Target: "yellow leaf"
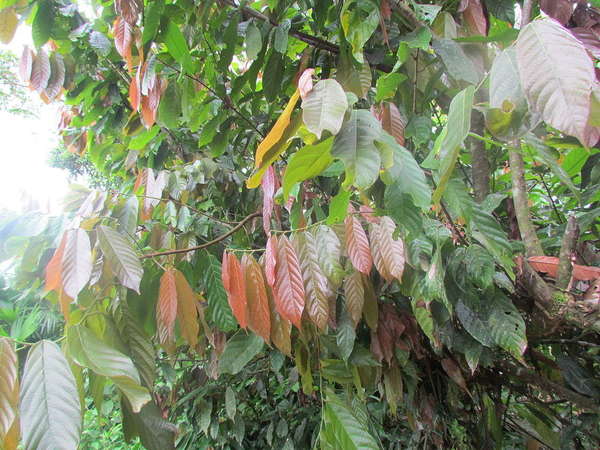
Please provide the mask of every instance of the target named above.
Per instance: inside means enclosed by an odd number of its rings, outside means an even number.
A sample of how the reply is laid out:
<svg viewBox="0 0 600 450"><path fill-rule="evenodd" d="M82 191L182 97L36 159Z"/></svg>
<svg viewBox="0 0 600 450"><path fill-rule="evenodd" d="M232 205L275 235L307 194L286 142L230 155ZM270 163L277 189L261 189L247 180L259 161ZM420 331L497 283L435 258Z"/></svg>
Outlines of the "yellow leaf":
<svg viewBox="0 0 600 450"><path fill-rule="evenodd" d="M267 135L257 148L255 156L255 168L259 168L265 155L271 147L273 147L281 138L290 121L291 114L300 96L299 90L297 89L289 101L283 112Z"/></svg>
<svg viewBox="0 0 600 450"><path fill-rule="evenodd" d="M5 44L9 44L12 40L16 31L18 23L18 18L13 8L6 8L0 11L0 41Z"/></svg>

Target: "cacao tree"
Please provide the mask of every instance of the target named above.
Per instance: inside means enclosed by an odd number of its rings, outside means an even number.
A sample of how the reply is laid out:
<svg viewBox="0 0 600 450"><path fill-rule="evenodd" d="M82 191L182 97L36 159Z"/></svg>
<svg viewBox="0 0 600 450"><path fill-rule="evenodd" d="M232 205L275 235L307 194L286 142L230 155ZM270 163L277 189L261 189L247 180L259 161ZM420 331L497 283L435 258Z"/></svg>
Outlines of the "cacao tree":
<svg viewBox="0 0 600 450"><path fill-rule="evenodd" d="M100 412L109 385L119 397L124 437L151 449L188 448L318 448L331 449L426 448L596 448L600 443L599 331L600 217L600 7L595 1L537 1L267 0L114 0L81 5L67 0L0 0L0 40L10 42L17 26L31 26L34 48L24 47L18 69L21 78L44 102L62 102L59 131L69 158L79 158L108 180L97 189L74 187L59 218L35 213L1 218L1 257L11 269L11 288L59 311L64 320L61 335L16 335L4 330L0 339L0 441L4 449L78 448L88 397Z"/></svg>

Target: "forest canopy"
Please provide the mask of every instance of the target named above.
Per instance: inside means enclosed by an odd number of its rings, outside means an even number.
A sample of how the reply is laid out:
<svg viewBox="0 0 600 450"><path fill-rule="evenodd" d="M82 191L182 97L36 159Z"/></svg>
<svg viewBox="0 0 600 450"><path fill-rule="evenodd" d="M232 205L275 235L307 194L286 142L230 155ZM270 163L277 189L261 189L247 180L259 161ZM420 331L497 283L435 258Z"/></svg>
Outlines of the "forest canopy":
<svg viewBox="0 0 600 450"><path fill-rule="evenodd" d="M91 0L0 0L0 42L9 43L18 27L30 27L33 48L24 47L18 65L19 80L44 101L61 103L59 133L65 145L52 156L55 164L77 173L93 173L92 187L74 186L59 217L33 211L0 215L0 258L7 269L0 295L0 449L94 448L87 433L92 410L101 424L106 411L117 411L122 439L150 449L190 448L380 449L405 448L597 448L600 444L600 253L600 5L598 1L403 0Z"/></svg>

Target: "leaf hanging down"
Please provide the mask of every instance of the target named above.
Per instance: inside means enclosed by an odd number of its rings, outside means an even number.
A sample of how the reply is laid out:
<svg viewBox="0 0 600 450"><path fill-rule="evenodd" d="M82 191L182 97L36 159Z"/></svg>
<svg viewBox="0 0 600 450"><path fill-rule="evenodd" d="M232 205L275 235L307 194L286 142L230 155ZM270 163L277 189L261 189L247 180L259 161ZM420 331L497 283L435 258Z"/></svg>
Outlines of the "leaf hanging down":
<svg viewBox="0 0 600 450"><path fill-rule="evenodd" d="M596 142L589 142L586 129L590 110L590 98L592 87L595 82L595 75L593 63L582 44L562 26L552 19L540 19L532 22L521 31L516 43L517 58L523 89L533 110L541 113L543 120L560 131L576 137L585 145L592 145Z"/></svg>
<svg viewBox="0 0 600 450"><path fill-rule="evenodd" d="M77 365L88 368L97 374L111 379L128 399L134 412L139 412L142 406L151 400L148 390L140 385L140 379L138 371L129 356L125 355L98 338L88 329L80 325L76 325L69 328L67 336L67 353Z"/></svg>
<svg viewBox="0 0 600 450"><path fill-rule="evenodd" d="M132 56L131 51L132 37L133 39L131 25L125 21L122 17L118 16L113 25L114 40L116 49L120 56L123 57L127 64L130 70L132 67Z"/></svg>
<svg viewBox="0 0 600 450"><path fill-rule="evenodd" d="M44 50L40 49L33 59L31 73L30 84L30 88L38 92L42 92L47 86L51 73L51 68L48 56Z"/></svg>
<svg viewBox="0 0 600 450"><path fill-rule="evenodd" d="M271 218L274 207L274 197L277 182L274 168L271 165L267 170L261 181L261 185L263 193L263 206L262 210L263 226L266 235L269 235L271 227Z"/></svg>
<svg viewBox="0 0 600 450"><path fill-rule="evenodd" d="M14 345L9 338L2 337L0 340L0 448L11 450L17 448L19 429L18 411L19 395L18 368L18 362L16 353L14 349Z"/></svg>
<svg viewBox="0 0 600 450"><path fill-rule="evenodd" d="M26 83L30 82L32 72L32 68L34 57L33 51L26 45L23 49L22 55L19 64L19 75L22 81Z"/></svg>
<svg viewBox="0 0 600 450"><path fill-rule="evenodd" d="M143 269L137 255L127 240L115 230L103 225L97 226L97 235L103 254L108 261L112 270L122 284L127 287L135 291L139 294L139 287L143 273Z"/></svg>
<svg viewBox="0 0 600 450"><path fill-rule="evenodd" d="M393 233L395 232L396 226L391 218L385 216L381 218L380 224L373 224L373 228L377 236L370 239L373 246L373 240L377 240L376 246L380 257L376 259L374 255L373 256L376 263L379 261L380 266L384 272L380 272L387 281L391 281L394 278L401 282L402 275L404 270L405 260L404 244L402 240L393 238ZM389 279L385 277L384 273L388 275Z"/></svg>
<svg viewBox="0 0 600 450"><path fill-rule="evenodd" d="M271 333L270 335L271 341L276 348L284 354L291 357L292 356L291 343L291 330L292 326L290 322L282 318L279 314L276 309L273 292L271 288L267 286L267 294L269 303L269 307L271 315Z"/></svg>
<svg viewBox="0 0 600 450"><path fill-rule="evenodd" d="M90 242L87 232L80 228L65 231L65 241L64 253L62 257L62 266L61 271L62 285L65 292L71 298L76 299L79 293L89 281L92 270L92 259Z"/></svg>
<svg viewBox="0 0 600 450"><path fill-rule="evenodd" d="M177 292L175 282L175 277L174 273L175 269L170 268L165 271L160 280L159 294L156 309L156 318L159 341L161 344L166 345L173 342L173 334L177 310Z"/></svg>
<svg viewBox="0 0 600 450"><path fill-rule="evenodd" d="M341 243L335 232L329 227L325 225L321 225L314 231L317 244L318 256L319 264L325 274L330 281L334 290L341 284L344 276L344 271L340 263L341 253Z"/></svg>
<svg viewBox="0 0 600 450"><path fill-rule="evenodd" d="M263 338L265 342L270 343L271 323L271 318L269 308L269 303L265 283L261 266L251 255L243 254L241 269L243 273L242 281L244 285L247 304L248 326L250 329Z"/></svg>
<svg viewBox="0 0 600 450"><path fill-rule="evenodd" d="M237 326L227 299L227 294L223 286L221 277L222 269L219 260L213 255L205 250L200 255L200 268L202 275L203 289L208 302L207 313L208 319L222 331L226 332L235 330Z"/></svg>
<svg viewBox="0 0 600 450"><path fill-rule="evenodd" d="M302 103L303 115L303 120L308 130L316 135L320 139L323 131L328 130L332 135L336 135L340 130L348 104L345 92L339 83L332 79L326 79L318 82L311 91L307 94Z"/></svg>
<svg viewBox="0 0 600 450"><path fill-rule="evenodd" d="M67 233L65 232L62 237L59 246L55 251L52 257L48 263L45 270L45 290L48 291L55 290L58 294L62 288L62 261L67 238Z"/></svg>
<svg viewBox="0 0 600 450"><path fill-rule="evenodd" d="M359 271L367 275L370 273L372 266L372 257L367 236L359 220L353 215L348 215L345 220L345 228L346 246L349 258L353 266Z"/></svg>
<svg viewBox="0 0 600 450"><path fill-rule="evenodd" d="M323 141L313 145L308 145L303 147L290 157L283 179L283 198L288 200L290 191L295 183L312 178L322 173L333 161L330 151L333 141L333 136Z"/></svg>
<svg viewBox="0 0 600 450"><path fill-rule="evenodd" d="M160 203L163 191L167 183L167 173L164 171L159 171L155 176L153 170L149 168L145 169L146 175L146 188L144 202L144 210L148 215L151 209Z"/></svg>
<svg viewBox="0 0 600 450"><path fill-rule="evenodd" d="M29 450L76 449L80 440L81 424L81 408L76 383L68 363L58 346L51 341L43 340L33 346L29 352L25 366L21 385L20 416L24 448Z"/></svg>
<svg viewBox="0 0 600 450"><path fill-rule="evenodd" d="M197 302L197 297L183 274L179 270L174 270L175 283L177 294L177 317L182 336L193 350L198 343L199 328Z"/></svg>
<svg viewBox="0 0 600 450"><path fill-rule="evenodd" d="M297 328L301 329L301 319L305 304L305 292L300 268L298 258L292 244L286 236L279 237L277 258L276 279L274 290L276 309L283 318L293 323Z"/></svg>
<svg viewBox="0 0 600 450"><path fill-rule="evenodd" d="M567 24L573 13L573 0L540 0L540 9L550 17L555 19L563 25Z"/></svg>
<svg viewBox="0 0 600 450"><path fill-rule="evenodd" d="M244 276L239 260L234 254L224 251L221 271L222 279L224 288L227 293L228 302L237 321L242 329L248 326L248 309Z"/></svg>
<svg viewBox="0 0 600 450"><path fill-rule="evenodd" d="M58 52L53 52L50 58L51 74L44 92L49 102L50 101L54 100L60 93L64 83L65 77L65 67L63 57Z"/></svg>
<svg viewBox="0 0 600 450"><path fill-rule="evenodd" d="M343 184L344 188L353 185L361 189L366 189L374 183L378 176L381 162L381 158L374 142L381 137L381 125L368 110L353 110L349 119L344 124L334 141L331 153L332 157L343 161L346 171L346 177Z"/></svg>
<svg viewBox="0 0 600 450"><path fill-rule="evenodd" d="M248 334L241 332L232 337L227 343L223 352L219 360L219 374L225 373L235 375L241 371L245 365L253 359L258 353L262 351L264 344L263 340L258 336L252 333Z"/></svg>
<svg viewBox="0 0 600 450"><path fill-rule="evenodd" d="M128 23L133 26L136 24L142 5L139 0L115 0L115 9L118 15L122 16L123 19Z"/></svg>
<svg viewBox="0 0 600 450"><path fill-rule="evenodd" d="M535 256L528 258L528 261L533 268L537 271L546 273L555 279L558 270L559 258L547 256ZM589 281L600 277L600 267L577 265L579 264L573 264L572 276L576 279L584 281Z"/></svg>
<svg viewBox="0 0 600 450"><path fill-rule="evenodd" d="M140 91L141 87L140 73L141 71L142 65L140 64L137 71L135 76L131 78L128 94L128 96L132 110L137 111L139 110L141 101Z"/></svg>
<svg viewBox="0 0 600 450"><path fill-rule="evenodd" d="M370 225L369 235L370 247L374 265L377 270L382 278L388 282L392 281L394 277L390 273L387 268L384 258L382 250L381 227L379 223L375 223Z"/></svg>
<svg viewBox="0 0 600 450"><path fill-rule="evenodd" d="M363 275L359 271L355 271L344 279L344 286L345 302L346 308L356 328L361 318L365 299L365 288L362 279Z"/></svg>
<svg viewBox="0 0 600 450"><path fill-rule="evenodd" d="M399 145L403 146L405 142L404 131L407 124L406 118L402 114L394 103L388 102L383 102L380 108L372 107L372 111L381 124L383 129L393 137Z"/></svg>
<svg viewBox="0 0 600 450"><path fill-rule="evenodd" d="M291 114L298 100L300 95L298 90L296 90L290 99L288 103L280 116L277 120L272 128L260 144L256 151L255 158L255 168L259 168L261 165L266 154L282 137L286 128L287 128L290 123Z"/></svg>
<svg viewBox="0 0 600 450"><path fill-rule="evenodd" d="M277 258L277 236L273 234L269 236L266 244L266 248L264 256L265 276L267 282L269 286L273 287L275 283L276 268Z"/></svg>
<svg viewBox="0 0 600 450"><path fill-rule="evenodd" d="M317 243L315 238L309 230L294 236L294 242L300 264L304 285L306 297L306 303L305 307L310 318L322 333L326 328L329 315L328 295L330 290L328 286L328 281L319 264Z"/></svg>

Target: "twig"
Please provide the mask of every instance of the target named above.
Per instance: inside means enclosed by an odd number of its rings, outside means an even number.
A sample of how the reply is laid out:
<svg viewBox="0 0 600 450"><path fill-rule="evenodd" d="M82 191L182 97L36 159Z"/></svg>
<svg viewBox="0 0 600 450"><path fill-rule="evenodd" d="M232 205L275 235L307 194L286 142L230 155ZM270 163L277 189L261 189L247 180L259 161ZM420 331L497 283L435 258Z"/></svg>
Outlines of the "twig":
<svg viewBox="0 0 600 450"><path fill-rule="evenodd" d="M443 201L442 202L441 198L439 203L442 210L445 216L457 237L460 242L464 245L469 245L462 234L458 229L447 209ZM431 180L435 189L437 189L436 183L431 176Z"/></svg>
<svg viewBox="0 0 600 450"><path fill-rule="evenodd" d="M568 218L565 231L563 237L559 254L559 259L556 278L556 287L562 289L567 289L571 283L573 267L572 260L572 255L574 254L578 238L579 238L579 227L576 219L574 215L572 215Z"/></svg>
<svg viewBox="0 0 600 450"><path fill-rule="evenodd" d="M192 247L182 249L170 250L166 251L147 254L141 256L140 259L152 258L158 256L162 256L174 254L185 253L198 250L209 247L225 239L243 227L245 223L254 218L262 215L262 212L256 212L247 216L241 221L237 225L227 232L210 241L200 245Z"/></svg>
<svg viewBox="0 0 600 450"><path fill-rule="evenodd" d="M552 207L560 223L564 223L564 220L562 216L558 210L553 198L550 190L549 187L545 181L544 176L540 174L540 179L546 191Z"/></svg>

